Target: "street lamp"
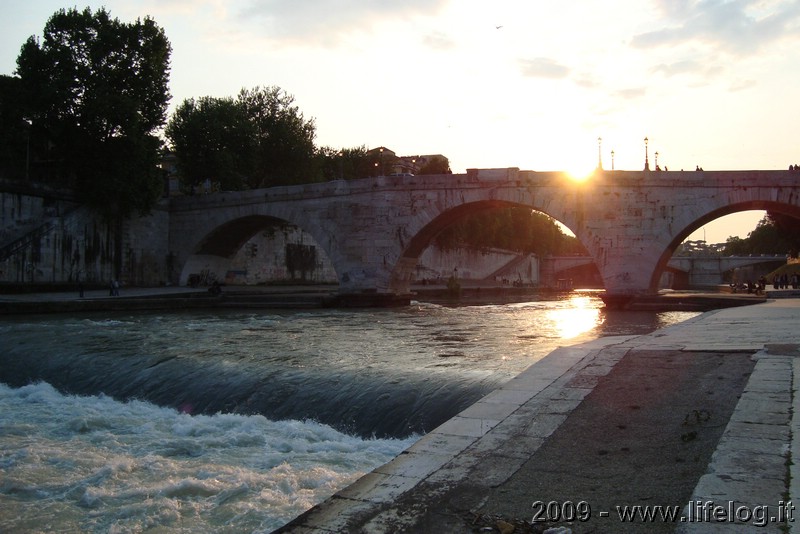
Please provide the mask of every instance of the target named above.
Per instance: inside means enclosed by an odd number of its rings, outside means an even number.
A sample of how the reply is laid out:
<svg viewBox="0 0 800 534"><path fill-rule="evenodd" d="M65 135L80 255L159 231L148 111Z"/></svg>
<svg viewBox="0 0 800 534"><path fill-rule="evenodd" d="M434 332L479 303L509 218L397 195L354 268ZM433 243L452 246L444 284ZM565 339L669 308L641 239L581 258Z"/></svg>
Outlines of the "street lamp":
<svg viewBox="0 0 800 534"><path fill-rule="evenodd" d="M613 149L612 148L611 152L612 172L614 169L614 159L615 153Z"/></svg>
<svg viewBox="0 0 800 534"><path fill-rule="evenodd" d="M657 170L658 168L658 156L659 154L657 150L655 153L655 164Z"/></svg>
<svg viewBox="0 0 800 534"><path fill-rule="evenodd" d="M597 142L598 140L598 169L602 169L601 148L602 142L602 138L598 136Z"/></svg>
<svg viewBox="0 0 800 534"><path fill-rule="evenodd" d="M644 138L645 148L645 161L644 170L649 171L648 147L648 138L646 137Z"/></svg>

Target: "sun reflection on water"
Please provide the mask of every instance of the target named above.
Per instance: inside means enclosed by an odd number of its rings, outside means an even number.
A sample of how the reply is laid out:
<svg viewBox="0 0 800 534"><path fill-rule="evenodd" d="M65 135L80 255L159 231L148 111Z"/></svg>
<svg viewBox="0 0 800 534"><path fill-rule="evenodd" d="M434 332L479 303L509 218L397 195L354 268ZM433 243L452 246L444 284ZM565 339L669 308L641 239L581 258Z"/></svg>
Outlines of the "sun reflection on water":
<svg viewBox="0 0 800 534"><path fill-rule="evenodd" d="M548 310L547 315L548 320L552 321L556 331L562 339L569 339L574 338L593 329L602 323L601 312L597 300L586 296L576 295L564 301L565 307L556 309Z"/></svg>

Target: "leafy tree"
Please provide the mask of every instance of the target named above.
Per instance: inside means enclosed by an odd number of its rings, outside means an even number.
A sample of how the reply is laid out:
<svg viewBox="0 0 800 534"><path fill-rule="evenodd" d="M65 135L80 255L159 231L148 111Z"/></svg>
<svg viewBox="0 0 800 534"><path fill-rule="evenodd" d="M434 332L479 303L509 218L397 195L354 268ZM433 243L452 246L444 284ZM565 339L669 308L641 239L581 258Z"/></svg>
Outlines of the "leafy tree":
<svg viewBox="0 0 800 534"><path fill-rule="evenodd" d="M151 209L163 189L162 177L156 166L160 142L155 133L165 123L168 95L170 44L162 29L149 17L129 24L112 19L104 7L94 13L88 8L82 11L74 9L57 11L45 25L42 42L32 35L23 45L17 60L17 70L26 99L24 106L26 116L31 122L37 146L48 146L49 153L40 155L56 162L54 175L74 187L82 199L108 217L124 217L136 212L143 214Z"/></svg>
<svg viewBox="0 0 800 534"><path fill-rule="evenodd" d="M311 174L315 178L314 181L329 181L342 179L343 170L343 166L339 156L339 152L335 149L331 147L324 146L316 149L315 154L313 170Z"/></svg>
<svg viewBox="0 0 800 534"><path fill-rule="evenodd" d="M218 182L221 188L227 190L239 190L245 188L253 171L255 146L255 132L245 114L242 106L232 98L220 98L204 97L196 101L192 99L185 100L176 110L170 119L165 132L166 137L170 140L178 158L179 172L186 186L191 187L198 186L207 179Z"/></svg>
<svg viewBox="0 0 800 534"><path fill-rule="evenodd" d="M722 255L731 256L738 256L751 254L752 250L749 241L736 236L729 236L722 251Z"/></svg>
<svg viewBox="0 0 800 534"><path fill-rule="evenodd" d="M294 105L294 97L286 93L278 87L274 86L269 88L242 89L237 99L243 107L245 115L255 131L256 141L254 174L248 185L253 188L287 184L306 183L311 175L315 152L314 140L316 133L314 119L306 121L298 107Z"/></svg>
<svg viewBox="0 0 800 534"><path fill-rule="evenodd" d="M795 255L798 248L798 237L791 229L799 223L793 218L768 213L758 224L756 228L744 239L737 237L729 237L722 252L723 255L775 254L787 253ZM775 220L781 221L781 227Z"/></svg>
<svg viewBox="0 0 800 534"><path fill-rule="evenodd" d="M456 248L466 246L481 248L493 247L525 253L534 253L538 255L587 253L576 238L566 235L550 216L522 207L513 207L480 213L470 216L448 227L436 237L435 242L441 248Z"/></svg>
<svg viewBox="0 0 800 534"><path fill-rule="evenodd" d="M323 147L317 150L317 156L319 160L317 174L322 181L338 180L342 179L349 180L367 177L374 172L374 163L369 156L365 145L359 147L336 149L329 147Z"/></svg>
<svg viewBox="0 0 800 534"><path fill-rule="evenodd" d="M197 101L191 99L183 102L168 123L165 133L176 153L184 184L194 185L208 178L228 189L256 188L318 181L323 174L325 153L318 152L314 145L315 127L313 119L307 121L294 103L294 98L277 87L262 89L257 87L251 90L242 89L236 99L204 97Z"/></svg>
<svg viewBox="0 0 800 534"><path fill-rule="evenodd" d="M360 147L336 149L329 147L321 147L316 152L317 164L312 176L316 176L317 181L348 180L366 177L374 168L368 160L368 151L364 145Z"/></svg>
<svg viewBox="0 0 800 534"><path fill-rule="evenodd" d="M0 80L0 175L14 179L28 178L28 160L30 143L30 125L24 120L23 105L23 98L20 79L16 77L1 75Z"/></svg>
<svg viewBox="0 0 800 534"><path fill-rule="evenodd" d="M441 156L434 156L419 169L416 174L421 175L448 174L452 172L450 168L448 158Z"/></svg>
<svg viewBox="0 0 800 534"><path fill-rule="evenodd" d="M369 176L373 166L368 157L369 151L365 145L360 146L347 149L341 149L339 153L342 161L343 175L343 179L357 179Z"/></svg>
<svg viewBox="0 0 800 534"><path fill-rule="evenodd" d="M785 245L784 250L793 257L797 257L800 252L800 219L780 213L772 212L767 212L767 217L772 225L776 228Z"/></svg>

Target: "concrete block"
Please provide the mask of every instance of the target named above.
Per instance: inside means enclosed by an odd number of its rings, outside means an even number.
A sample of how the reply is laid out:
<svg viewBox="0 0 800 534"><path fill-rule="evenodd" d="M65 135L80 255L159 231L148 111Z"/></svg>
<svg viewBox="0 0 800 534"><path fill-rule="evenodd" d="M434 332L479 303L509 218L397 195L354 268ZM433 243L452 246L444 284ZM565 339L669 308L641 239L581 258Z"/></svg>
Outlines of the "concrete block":
<svg viewBox="0 0 800 534"><path fill-rule="evenodd" d="M447 454L440 454L404 452L399 455L389 462L375 469L375 473L420 480L441 467L451 459L453 455Z"/></svg>
<svg viewBox="0 0 800 534"><path fill-rule="evenodd" d="M459 413L459 417L494 420L499 421L506 418L520 406L516 404L493 402L485 402L481 400Z"/></svg>
<svg viewBox="0 0 800 534"><path fill-rule="evenodd" d="M694 491L690 501L704 501L709 500L718 503L726 503L732 501L752 507L768 505L775 508L784 500L785 486L783 481L767 478L759 478L750 476L739 478L735 478L723 475L711 474L705 474L700 480Z"/></svg>
<svg viewBox="0 0 800 534"><path fill-rule="evenodd" d="M789 425L763 424L747 422L742 422L732 419L724 431L723 438L728 437L761 438L771 440L777 440L785 443L789 443L790 433Z"/></svg>
<svg viewBox="0 0 800 534"><path fill-rule="evenodd" d="M300 524L292 528L292 532L303 532L307 528L306 532L321 533L339 533L347 531L347 523L351 518L359 513L368 513L375 509L375 504L367 502L354 501L337 497L332 497L324 502L314 509L314 513L304 517Z"/></svg>
<svg viewBox="0 0 800 534"><path fill-rule="evenodd" d="M470 436L461 436L449 435L435 432L431 432L421 438L407 449L408 452L418 454L432 453L437 454L450 454L452 457L461 452L474 443L477 438Z"/></svg>
<svg viewBox="0 0 800 534"><path fill-rule="evenodd" d="M527 383L523 379L513 384L520 389L513 389L504 387L498 390L493 391L481 399L480 402L493 403L510 404L520 406L531 400L534 395L546 387L551 382L547 381L531 382L534 385L529 389L523 386Z"/></svg>
<svg viewBox="0 0 800 534"><path fill-rule="evenodd" d="M479 437L483 435L499 423L499 420L491 420L467 418L456 416L436 428L433 432L450 435L463 436Z"/></svg>

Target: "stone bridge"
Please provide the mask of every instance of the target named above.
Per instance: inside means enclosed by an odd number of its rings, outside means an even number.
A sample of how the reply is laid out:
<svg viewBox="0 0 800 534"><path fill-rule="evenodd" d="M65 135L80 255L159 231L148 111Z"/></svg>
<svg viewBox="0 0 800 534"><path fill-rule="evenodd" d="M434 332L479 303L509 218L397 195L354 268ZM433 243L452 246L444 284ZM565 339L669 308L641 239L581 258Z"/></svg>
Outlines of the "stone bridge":
<svg viewBox="0 0 800 534"><path fill-rule="evenodd" d="M584 182L573 181L563 172L540 172L505 169L469 169L466 174L374 178L172 199L169 209L169 247L181 272L180 283L185 284L190 273L202 266L223 275L232 257L251 236L276 220L289 222L308 232L328 255L338 275L340 295L368 299L391 298L406 295L417 259L439 231L471 213L522 205L553 217L570 229L587 249L602 275L607 305L623 304L634 297L656 292L660 276L678 245L697 228L722 216L744 210L769 210L800 218L800 175L795 171L598 171Z"/></svg>
<svg viewBox="0 0 800 534"><path fill-rule="evenodd" d="M710 256L673 256L666 265L665 271L684 274L689 287L715 286L725 283L723 276L726 272L739 268L752 266L760 264L785 264L787 260L787 255L767 255L739 256ZM573 268L594 264L594 260L588 256L549 256L541 260L542 269L552 273L553 280L548 281L552 284L555 279L567 273ZM738 280L742 282L747 280Z"/></svg>
<svg viewBox="0 0 800 534"><path fill-rule="evenodd" d="M703 257L673 257L668 263L667 268L675 273L679 271L688 274L688 286L710 286L724 283L723 274L738 268L754 266L760 264L786 264L787 256L783 255L737 256ZM736 282L747 282L747 280L740 279ZM753 278L752 282L757 281Z"/></svg>

